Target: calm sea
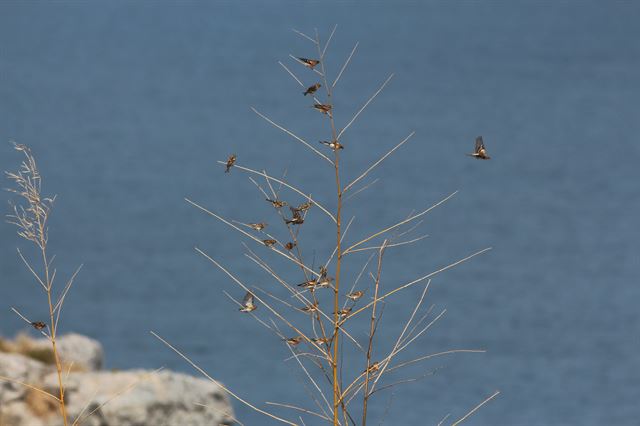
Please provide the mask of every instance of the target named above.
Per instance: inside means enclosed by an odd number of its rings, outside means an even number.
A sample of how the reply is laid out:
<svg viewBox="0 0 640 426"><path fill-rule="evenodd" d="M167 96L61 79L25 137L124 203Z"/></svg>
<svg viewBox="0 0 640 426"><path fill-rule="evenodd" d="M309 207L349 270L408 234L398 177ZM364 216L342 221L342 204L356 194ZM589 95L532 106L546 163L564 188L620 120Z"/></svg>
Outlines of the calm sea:
<svg viewBox="0 0 640 426"><path fill-rule="evenodd" d="M369 176L380 180L348 202L344 217L356 216L346 239L352 243L459 190L453 199L429 213L413 235L430 235L414 246L391 248L384 259L382 286L389 289L488 246L493 250L433 279L425 303L430 320L445 309L447 313L399 357L399 361L449 349L487 349L487 354L461 354L437 358L389 376L387 383L432 373L422 379L375 395L370 419L393 425L427 425L458 418L497 389L501 394L467 421L474 425L633 425L640 416L639 260L640 174L640 107L640 8L638 2L318 2L302 5L297 2L0 2L0 170L14 170L20 158L7 141L13 138L32 147L45 177L44 192L58 194L50 224L50 249L57 254L58 277L67 277L79 263L84 266L66 303L61 328L93 336L105 345L108 368L161 367L191 372L190 367L148 333L152 329L183 350L212 375L252 402L275 401L313 407L305 378L281 341L247 316L241 316L222 290L240 299L242 290L193 249L199 246L245 282L281 294L273 280L247 260L239 234L184 202L186 196L232 220L270 222L275 235L285 239L277 217L253 184L237 169L226 175L216 162L236 152L240 163L296 182L332 209L335 205L331 168L307 149L251 112L253 106L314 144L329 137L326 119L308 107L311 101L277 61L282 61L310 86L316 76L295 63L288 54L315 57L314 45L290 30L294 28L326 39L334 24L339 25L327 53L328 74L334 79L356 42L360 45L335 89L335 118L342 128L392 72L395 78L344 134L344 178L347 183L413 130L417 134ZM16 255L16 246L28 250L10 224L0 223L0 334L12 335L26 329L8 308L15 305L35 319L45 316L43 297ZM379 357L391 348L423 287L417 286L387 301L379 334ZM313 208L299 235L306 259L317 265L329 256L335 240L325 216ZM301 273L254 244L249 244L291 282L301 281ZM477 135L483 135L492 161L477 161L465 156ZM346 258L345 279L351 283L368 257L366 253ZM235 403L238 418L248 425L270 424L268 420ZM355 351L344 360L355 372L363 369L363 356ZM295 204L303 200L284 189L281 196ZM355 336L364 343L364 330L354 329ZM9 193L1 195L7 213ZM372 282L365 274L360 288ZM268 319L265 307L256 312Z"/></svg>

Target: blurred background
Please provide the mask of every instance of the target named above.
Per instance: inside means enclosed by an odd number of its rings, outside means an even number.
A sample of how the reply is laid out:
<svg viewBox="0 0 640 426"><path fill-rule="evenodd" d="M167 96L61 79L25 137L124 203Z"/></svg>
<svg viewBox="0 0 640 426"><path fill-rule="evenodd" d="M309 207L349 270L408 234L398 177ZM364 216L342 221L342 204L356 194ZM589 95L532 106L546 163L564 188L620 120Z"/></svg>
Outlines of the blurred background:
<svg viewBox="0 0 640 426"><path fill-rule="evenodd" d="M44 193L58 194L50 224L50 251L57 254L58 277L68 277L80 263L84 266L65 304L61 328L97 338L106 348L107 368L168 368L193 373L188 365L148 333L152 329L183 350L212 375L249 400L311 405L304 389L305 379L280 340L247 316L222 294L224 289L239 299L244 293L193 249L198 245L249 284L272 289L277 285L244 257L243 237L183 201L186 196L226 217L247 222L268 221L276 235L284 237L274 212L242 171L225 174L217 162L236 152L239 164L283 175L334 209L334 185L331 168L303 146L252 113L251 105L311 142L330 138L327 119L310 108L311 101L277 62L282 61L310 86L317 78L288 55L316 57L314 46L291 28L326 39L334 25L338 26L326 57L327 73L333 80L357 41L360 47L335 89L335 119L342 128L391 73L396 76L342 138L345 183L413 131L417 134L369 176L380 181L348 202L345 217L356 216L347 239L353 242L459 190L454 198L430 213L416 233L430 236L416 245L390 249L385 259L382 287L391 288L488 246L494 249L433 279L425 307L434 306L431 318L446 308L446 315L400 357L404 360L452 348L487 349L487 354L462 354L434 359L394 376L396 380L438 370L423 380L375 396L370 419L396 425L436 424L446 415L458 418L497 389L502 394L467 421L476 425L634 425L640 415L637 394L640 384L638 285L640 189L639 181L640 5L632 2L456 2L316 2L303 5L297 2L1 2L0 11L0 170L16 170L21 158L10 146L11 138L32 147L44 177ZM14 305L33 318L45 316L43 295L16 255L16 247L29 250L12 225L0 223L0 335L12 336L26 327L8 308ZM313 208L299 235L307 258L319 264L333 249L334 235L326 216ZM423 286L417 286L388 301L380 334L380 356L392 345ZM483 135L491 161L477 161L469 157L476 135ZM268 424L269 420L234 402L237 415L245 424ZM251 243L293 282L301 281L300 273ZM345 277L352 280L367 259L367 254L349 257ZM363 371L363 356L347 360L357 372ZM286 191L281 196L294 204L304 201ZM12 194L1 194L7 214Z"/></svg>

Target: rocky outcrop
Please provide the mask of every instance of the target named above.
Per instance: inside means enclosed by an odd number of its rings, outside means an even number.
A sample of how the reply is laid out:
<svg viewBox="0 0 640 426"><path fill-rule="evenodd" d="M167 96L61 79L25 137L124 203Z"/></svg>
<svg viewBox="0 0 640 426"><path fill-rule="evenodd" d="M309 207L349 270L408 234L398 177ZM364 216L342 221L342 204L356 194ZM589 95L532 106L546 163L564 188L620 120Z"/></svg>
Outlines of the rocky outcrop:
<svg viewBox="0 0 640 426"><path fill-rule="evenodd" d="M58 339L63 361L72 367L65 382L68 417L73 420L80 418L79 424L93 426L194 425L233 425L233 411L226 392L216 384L207 380L169 371L130 370L117 372L97 371L102 364L102 349L99 343L80 335L71 335ZM55 367L17 353L0 353L0 426L57 426L62 424L57 401L39 390L57 395L58 382ZM81 348L83 341L87 346Z"/></svg>

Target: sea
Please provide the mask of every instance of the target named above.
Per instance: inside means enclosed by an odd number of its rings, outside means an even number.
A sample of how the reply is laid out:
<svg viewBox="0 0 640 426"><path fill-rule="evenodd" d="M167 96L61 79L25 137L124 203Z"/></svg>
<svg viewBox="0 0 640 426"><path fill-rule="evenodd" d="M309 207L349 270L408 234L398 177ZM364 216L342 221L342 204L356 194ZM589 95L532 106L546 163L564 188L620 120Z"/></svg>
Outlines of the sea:
<svg viewBox="0 0 640 426"><path fill-rule="evenodd" d="M374 1L261 2L245 1L0 2L0 170L17 171L22 158L10 142L30 145L41 171L43 195L57 195L49 221L49 253L55 256L57 291L82 264L64 305L59 331L85 334L104 344L106 369L163 368L199 375L189 364L150 333L155 332L244 399L289 420L310 425L326 423L322 418L268 403L290 404L320 413L328 407L281 338L293 334L264 304L310 331L312 323L281 284L249 257L256 255L292 286L305 280L298 267L230 225L265 239L239 223L266 222L268 233L284 243L291 239L280 216L264 199L273 194L295 206L306 198L274 180L269 187L261 172L299 189L335 215L336 190L333 166L297 138L331 158L333 152L317 142L332 138L329 117L316 111L303 89L319 81L318 102L328 100L321 75L301 65L294 57L317 58L316 34L323 48L332 34L322 65L333 92L333 116L345 150L340 151L341 185L352 182L411 133L415 134L346 192L343 213L344 246L351 246L456 194L419 218L357 246L366 249L343 256L341 294L353 287L366 292L355 308L373 299L379 247L387 236L391 245L427 236L412 243L387 247L381 260L380 291L384 293L489 247L485 252L392 295L380 305L372 358L381 360L392 350L428 283L428 290L407 332L427 329L393 359L392 367L430 354L462 349L486 351L440 355L385 373L369 403L368 424L423 425L452 424L499 391L495 396L466 419L465 424L493 426L638 425L640 381L640 167L640 3L631 1L528 1L504 2ZM45 295L20 259L16 248L38 266L38 253L4 220L0 225L0 335L36 334L9 309L13 306L33 320L47 316ZM315 269L328 260L336 244L335 224L315 205L311 208L296 236L305 263ZM345 341L343 384L348 383L366 367L364 351ZM201 253L214 259L261 300L255 314L266 326L237 310L245 290ZM234 400L235 415L245 425L277 424ZM370 317L359 314L349 331L366 351ZM483 161L468 156L481 135L491 160ZM311 376L330 400L328 380L305 360ZM19 199L4 190L0 198L4 216ZM232 154L253 173L219 164ZM358 423L363 398L360 393L349 405ZM327 293L320 296L327 313L333 312ZM186 198L224 219L228 224L185 201Z"/></svg>

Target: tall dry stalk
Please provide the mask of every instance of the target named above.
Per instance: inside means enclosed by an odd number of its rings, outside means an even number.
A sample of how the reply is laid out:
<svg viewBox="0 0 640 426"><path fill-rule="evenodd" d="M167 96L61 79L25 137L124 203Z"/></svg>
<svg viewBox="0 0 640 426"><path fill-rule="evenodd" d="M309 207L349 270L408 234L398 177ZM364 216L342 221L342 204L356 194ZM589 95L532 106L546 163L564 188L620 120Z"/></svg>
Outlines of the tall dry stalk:
<svg viewBox="0 0 640 426"><path fill-rule="evenodd" d="M334 425L355 425L358 416L362 425L366 425L370 400L375 393L428 376L432 371L418 377L402 378L390 383L379 382L383 376L395 374L404 367L437 357L455 353L476 353L485 351L470 349L455 349L407 360L398 360L398 356L445 314L444 310L429 321L431 309L420 315L431 278L491 249L482 249L411 281L390 286L382 282L382 258L388 249L418 242L426 236L409 237L419 224L422 217L454 196L454 192L424 210L374 232L361 239L346 243L347 234L353 221L344 221L344 202L374 183L360 184L379 165L412 138L413 131L345 186L342 179L341 153L363 148L345 141L345 133L394 77L390 74L341 129L336 126L333 92L356 52L357 42L332 82L328 75L327 51L335 33L335 26L323 45L316 29L314 37L299 31L293 30L312 44L307 57L290 56L294 65L305 75L301 77L282 61L278 63L296 82L307 99L312 98L314 113L326 120L328 139L319 137L324 148L278 123L256 108L250 107L257 115L307 148L317 156L321 167L329 163L335 178L335 210L328 209L322 195L328 191L311 192L260 167L248 167L234 154L219 162L227 173L246 173L261 195L276 212L289 240L279 240L272 229L258 217L229 219L187 198L188 203L225 224L255 245L255 250L245 243L247 259L267 274L277 286L272 288L252 287L199 247L196 251L227 275L246 295L242 301L225 292L239 307L242 315L250 315L283 342L311 385L309 397L313 407L301 407L286 403L268 401L267 405L295 411L303 425L302 414L323 420ZM394 294L420 284L424 285L421 296L391 349L385 356L377 357L380 350L375 335L382 316L382 311ZM308 215L315 210L328 219L327 229L336 233L335 247L317 270L304 256L305 243L299 239L299 232L306 221L318 219L316 215ZM359 282L365 276L373 255L367 260L349 289L345 289L344 262L350 259L357 261L355 254L369 251L379 254L375 273L369 272L372 284L367 287ZM282 256L301 272L301 283L291 283L265 258L271 254ZM296 420L286 419L247 401L223 386L239 402L277 421L288 424L298 424ZM362 355L364 371L358 372L344 370L342 359L349 354L348 349ZM365 312L369 312L367 342L363 345L351 327L360 318L366 322ZM202 373L213 380L185 354L157 334L153 334ZM362 395L362 406L357 408L353 402L358 395ZM309 314L309 322L299 319L300 311ZM310 368L318 369L321 379L313 378ZM325 96L321 97L318 91L322 86ZM379 238L384 240L380 243L372 242ZM277 293L282 288L286 296ZM466 415L472 415L479 406Z"/></svg>
<svg viewBox="0 0 640 426"><path fill-rule="evenodd" d="M17 315L40 332L51 342L57 374L59 390L57 396L25 384L24 385L43 393L57 401L64 425L68 426L68 419L65 401L65 391L62 372L63 368L58 351L56 340L59 321L65 298L80 268L75 271L55 300L53 294L56 269L52 266L55 256L49 256L47 249L48 241L48 222L55 197L51 198L43 196L41 190L42 180L34 157L27 146L14 143L14 148L24 156L20 169L15 172L6 172L7 177L14 183L15 187L7 189L22 198L22 204L13 205L13 214L8 216L9 222L17 226L19 236L32 243L36 249L36 255L39 259L39 267L35 267L18 248L18 254L45 294L48 311L48 323L37 319L34 322L15 308L11 308Z"/></svg>

